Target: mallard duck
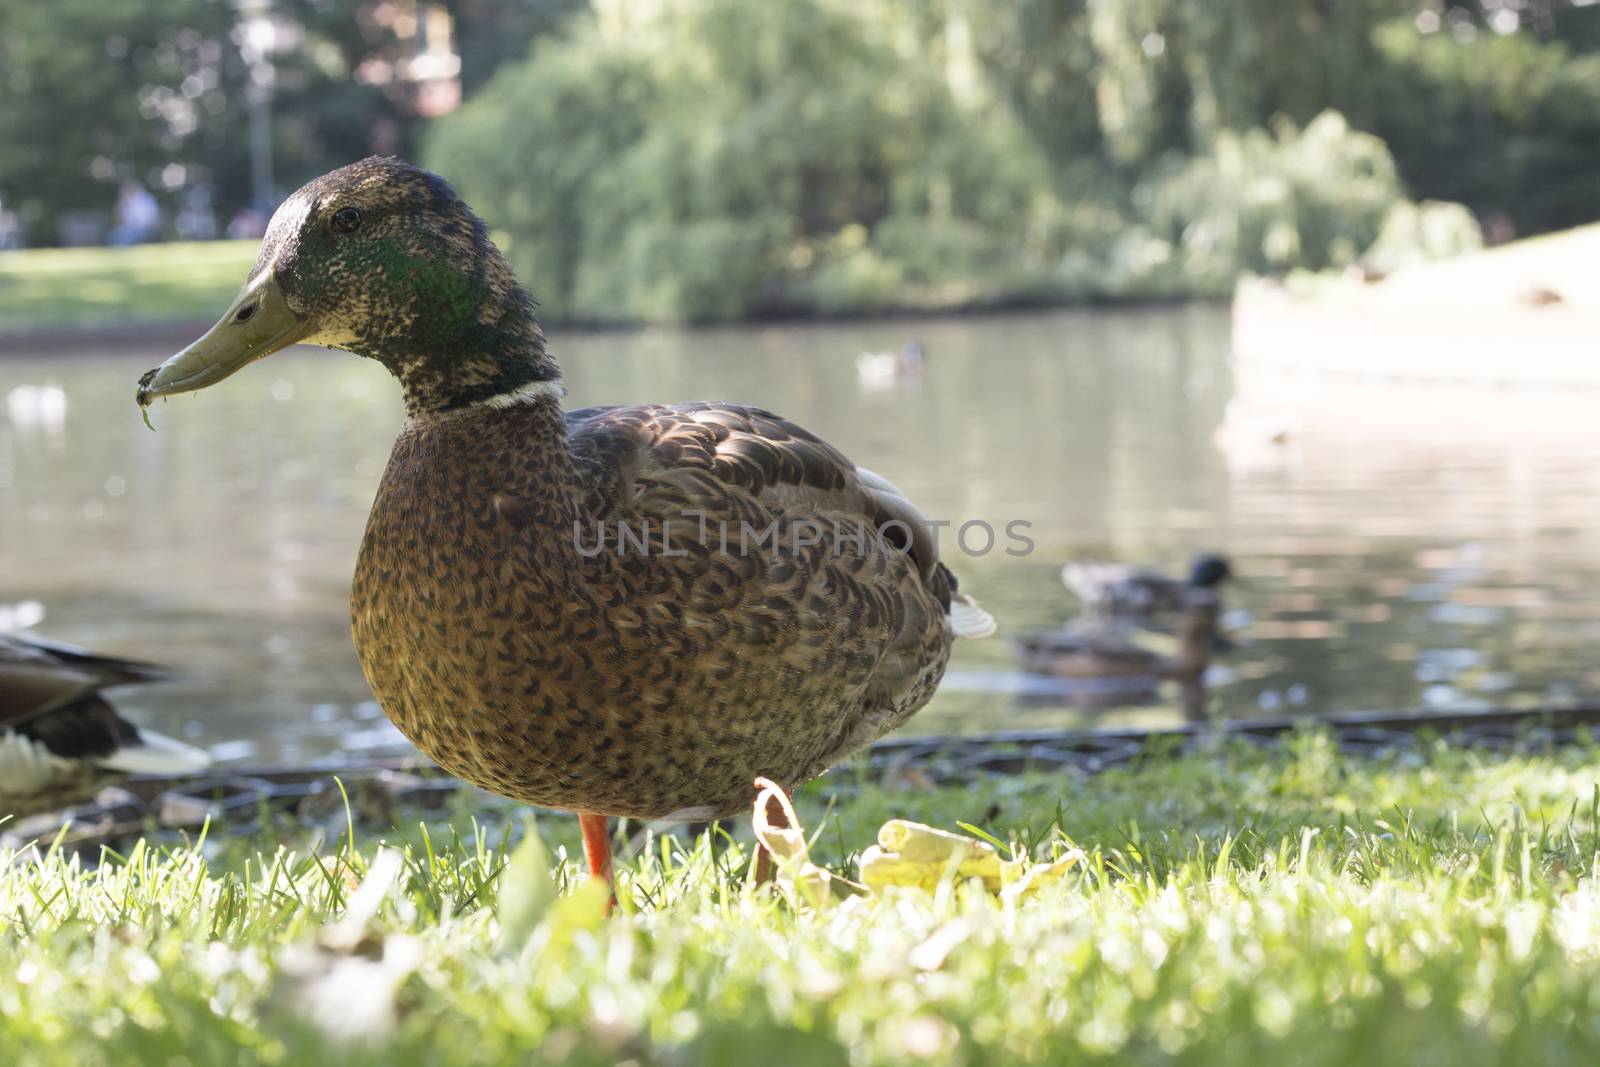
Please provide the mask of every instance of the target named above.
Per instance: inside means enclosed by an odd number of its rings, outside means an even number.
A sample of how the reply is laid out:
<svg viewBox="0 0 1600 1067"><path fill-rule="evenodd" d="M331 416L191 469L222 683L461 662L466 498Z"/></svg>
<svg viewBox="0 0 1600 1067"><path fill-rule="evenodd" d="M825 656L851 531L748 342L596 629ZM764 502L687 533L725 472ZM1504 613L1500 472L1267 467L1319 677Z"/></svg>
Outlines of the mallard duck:
<svg viewBox="0 0 1600 1067"><path fill-rule="evenodd" d="M1177 628L1175 649L1170 655L1141 642L1142 633L1130 623L1093 616L1054 630L1021 635L1013 641L1026 672L1078 681L1103 680L1115 683L1112 689L1085 693L1097 697L1111 696L1125 698L1154 694L1162 680L1176 681L1183 690L1185 715L1193 721L1203 718L1205 675L1220 641L1221 600L1212 589L1197 587L1189 589Z"/></svg>
<svg viewBox="0 0 1600 1067"><path fill-rule="evenodd" d="M132 773L180 775L204 771L211 762L204 752L151 731L139 729L121 717L100 692L109 687L166 679L167 673L151 665L96 654L74 647L16 633L0 633L0 815L20 816L59 809L88 799L104 786Z"/></svg>
<svg viewBox="0 0 1600 1067"><path fill-rule="evenodd" d="M400 380L407 415L372 506L352 585L352 634L367 679L388 717L424 753L449 772L495 793L579 814L591 875L610 879L608 816L689 820L725 817L752 805L758 775L793 789L905 721L933 695L957 636L986 636L994 621L958 589L917 509L892 485L800 426L758 407L712 402L562 410L560 375L528 296L478 218L442 178L398 160L373 158L330 173L297 190L274 214L255 265L238 297L211 331L140 380L138 403L212 386L247 364L296 342L348 350L381 362Z"/></svg>
<svg viewBox="0 0 1600 1067"><path fill-rule="evenodd" d="M1067 678L1180 678L1203 673L1212 656L1220 618L1220 600L1209 590L1192 591L1176 632L1176 651L1168 655L1140 641L1142 631L1130 623L1092 618L1075 622L1057 629L1021 635L1012 642L1021 655L1024 669L1032 673Z"/></svg>
<svg viewBox="0 0 1600 1067"><path fill-rule="evenodd" d="M1101 618L1116 618L1149 621L1178 615L1185 610L1192 590L1215 590L1234 576L1231 563L1226 557L1213 553L1202 553L1194 558L1187 579L1176 578L1151 570L1122 564L1093 561L1074 561L1062 566L1061 577L1064 585L1080 600L1087 614Z"/></svg>
<svg viewBox="0 0 1600 1067"><path fill-rule="evenodd" d="M856 365L859 383L865 389L871 391L883 391L891 388L898 382L921 379L925 364L924 349L915 339L906 341L898 352L879 351L875 352L865 351L856 356Z"/></svg>

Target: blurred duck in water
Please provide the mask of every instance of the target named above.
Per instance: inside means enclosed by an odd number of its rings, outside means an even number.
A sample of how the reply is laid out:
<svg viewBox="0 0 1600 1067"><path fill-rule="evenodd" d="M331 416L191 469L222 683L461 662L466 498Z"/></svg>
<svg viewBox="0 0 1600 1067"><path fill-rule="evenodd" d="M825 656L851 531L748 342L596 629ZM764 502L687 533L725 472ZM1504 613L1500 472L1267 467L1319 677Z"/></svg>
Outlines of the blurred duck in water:
<svg viewBox="0 0 1600 1067"><path fill-rule="evenodd" d="M872 391L884 391L893 387L896 383L921 379L925 365L925 358L923 346L917 340L908 340L898 352L863 352L856 357L858 380L863 388Z"/></svg>
<svg viewBox="0 0 1600 1067"><path fill-rule="evenodd" d="M113 686L166 680L170 675L151 665L94 654L78 648L16 633L0 633L0 817L29 815L70 806L92 798L97 791L129 774L184 775L206 770L211 761L204 752L150 731L142 731L120 716L100 692Z"/></svg>
<svg viewBox="0 0 1600 1067"><path fill-rule="evenodd" d="M1109 694L1122 699L1093 701L1100 705L1135 702L1137 698L1152 696L1164 679L1179 683L1187 721L1205 721L1205 675L1215 651L1223 641L1220 629L1221 601L1212 588L1190 587L1177 623L1175 646L1170 653L1151 647L1152 636L1128 622L1092 615L1054 630L1022 635L1013 641L1027 673L1084 682L1104 681L1117 683ZM1085 689L1087 695L1106 696L1097 689Z"/></svg>
<svg viewBox="0 0 1600 1067"><path fill-rule="evenodd" d="M1184 612L1190 601L1190 594L1196 591L1219 592L1221 585L1234 577L1231 563L1225 556L1205 552L1195 558L1186 579L1175 578L1156 571L1122 564L1093 561L1068 562L1060 573L1064 584L1080 601L1087 615L1103 620L1116 619L1150 623L1168 621Z"/></svg>

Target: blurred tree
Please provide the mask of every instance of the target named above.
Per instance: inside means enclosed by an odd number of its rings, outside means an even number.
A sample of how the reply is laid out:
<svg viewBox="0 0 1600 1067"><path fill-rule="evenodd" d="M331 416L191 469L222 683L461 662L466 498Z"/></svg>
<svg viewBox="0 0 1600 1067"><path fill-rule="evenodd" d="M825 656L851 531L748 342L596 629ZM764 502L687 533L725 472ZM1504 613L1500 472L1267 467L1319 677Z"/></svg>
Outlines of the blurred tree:
<svg viewBox="0 0 1600 1067"><path fill-rule="evenodd" d="M502 62L525 59L531 44L538 36L558 30L572 14L587 9L584 0L444 0L453 18L456 49L461 59L461 89L464 97L471 96L487 83Z"/></svg>
<svg viewBox="0 0 1600 1067"><path fill-rule="evenodd" d="M600 319L717 318L780 312L1133 296L1225 295L1241 271L1346 265L1376 240L1391 212L1407 204L1385 145L1329 114L1304 127L1285 118L1268 134L1248 109L1273 114L1265 101L1203 69L1196 43L1221 30L1175 0L1025 0L997 7L974 0L792 0L780 5L740 0L610 1L566 36L544 39L527 62L508 66L473 102L430 128L426 158L484 210L522 274L557 316ZM1312 101L1321 90L1282 74L1284 91ZM1239 131L1218 116L1239 114Z"/></svg>
<svg viewBox="0 0 1600 1067"><path fill-rule="evenodd" d="M1435 21L1387 23L1373 34L1382 60L1374 69L1370 106L1350 109L1353 119L1388 141L1410 186L1433 198L1461 201L1481 217L1503 213L1523 235L1578 225L1600 216L1600 6L1544 5L1551 15L1548 34L1512 31L1503 19L1500 33L1459 7ZM1510 13L1507 6L1489 15Z"/></svg>
<svg viewBox="0 0 1600 1067"><path fill-rule="evenodd" d="M252 76L270 79L274 175L280 192L331 168L372 153L412 155L425 109L411 65L419 47L419 24L429 5L350 0L271 0L265 61L254 74L241 57L246 32L237 0L64 0L42 5L29 0L0 0L0 196L29 223L31 243L51 243L62 212L108 212L118 181L135 177L166 199L183 184L210 183L224 219L250 200L248 88ZM526 56L531 39L556 27L582 0L450 0L442 5L453 13L464 84L475 89L505 58Z"/></svg>
<svg viewBox="0 0 1600 1067"><path fill-rule="evenodd" d="M70 208L109 208L118 180L133 177L157 189L183 183L204 166L203 129L227 112L245 76L231 40L233 9L214 0L56 0L48 4L6 0L0 10L0 192L33 229L33 241L52 239L56 213Z"/></svg>
<svg viewBox="0 0 1600 1067"><path fill-rule="evenodd" d="M1323 151L1329 170L1371 165L1389 196L1461 200L1481 216L1505 214L1525 234L1595 218L1593 180L1600 167L1600 3L1557 0L876 0L274 0L273 141L281 188L369 152L416 153L440 100L425 100L414 59L440 10L451 13L467 108L441 122L427 153L495 212L543 293L571 314L720 315L795 307L867 306L875 300L991 299L1000 289L1039 298L1080 287L1169 291L1172 269L1213 280L1223 261L1197 251L1195 234L1215 233L1216 212L1240 212L1227 263L1279 264L1255 239L1280 223L1305 228L1288 263L1342 261L1374 233L1374 209L1322 186L1307 159ZM0 195L34 221L37 241L62 210L107 207L116 181L132 175L161 192L178 182L215 181L224 214L247 196L246 84L236 0L0 0ZM1222 184L1233 159L1247 159L1298 193L1266 199L1284 216L1267 225L1224 187L1186 212L1171 210L1166 191ZM1312 194L1347 231L1331 244L1303 208ZM1336 138L1317 117L1330 107L1349 118ZM1380 153L1357 130L1383 138Z"/></svg>
<svg viewBox="0 0 1600 1067"><path fill-rule="evenodd" d="M417 110L416 84L403 76L414 45L397 34L398 7L361 0L275 0L275 11L289 37L289 45L272 56L275 80L272 102L277 180L280 190L290 190L332 168L372 154L412 154L421 117ZM243 165L243 140L236 126L218 149L233 148L233 166ZM231 189L246 188L232 173L224 184Z"/></svg>

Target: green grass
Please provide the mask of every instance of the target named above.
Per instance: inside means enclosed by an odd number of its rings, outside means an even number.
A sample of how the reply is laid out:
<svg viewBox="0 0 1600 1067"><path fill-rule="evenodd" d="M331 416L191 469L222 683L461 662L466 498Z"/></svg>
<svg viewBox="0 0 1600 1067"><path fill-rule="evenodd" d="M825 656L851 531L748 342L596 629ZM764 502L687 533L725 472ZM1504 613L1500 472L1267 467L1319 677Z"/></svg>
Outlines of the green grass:
<svg viewBox="0 0 1600 1067"><path fill-rule="evenodd" d="M152 244L122 249L100 248L50 249L0 252L0 334L52 327L92 327L126 323L210 321L220 316L243 283L259 249L258 241L220 241L216 242Z"/></svg>
<svg viewBox="0 0 1600 1067"><path fill-rule="evenodd" d="M549 817L540 826L553 858L531 843L506 854L505 834L460 818L379 838L203 843L179 850L137 846L94 867L45 846L16 856L0 875L0 1039L9 1063L574 1064L1187 1063L1191 1064L1592 1063L1600 1052L1600 883L1596 882L1600 748L1507 756L1446 748L1376 761L1346 761L1318 734L1275 756L1237 747L1084 777L999 778L932 792L892 790L836 775L833 802L815 786L799 802L819 860L842 865L893 815L951 827L960 819L1044 855L1075 843L1089 860L1038 898L1004 903L970 886L898 891L821 911L797 910L744 882L746 829L729 837L649 838L621 867L626 910L607 920L560 851L577 845L572 819Z"/></svg>

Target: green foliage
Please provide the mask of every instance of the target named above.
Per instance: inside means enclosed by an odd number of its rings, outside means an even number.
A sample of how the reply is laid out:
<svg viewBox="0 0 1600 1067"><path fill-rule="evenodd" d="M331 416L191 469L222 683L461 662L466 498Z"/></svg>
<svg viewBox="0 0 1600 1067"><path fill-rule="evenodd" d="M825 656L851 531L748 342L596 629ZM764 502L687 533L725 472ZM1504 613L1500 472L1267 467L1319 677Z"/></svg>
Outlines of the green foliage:
<svg viewBox="0 0 1600 1067"><path fill-rule="evenodd" d="M0 5L0 159L0 198L29 222L31 243L51 242L62 211L109 212L118 182L133 177L163 195L184 184L215 182L223 219L250 199L247 126L250 73L236 44L237 7L222 0L130 0L109 5L93 0L66 0L53 4L7 3ZM299 23L305 38L299 47L276 55L274 148L279 178L294 184L369 152L374 128L387 122L394 146L405 151L414 120L402 99L351 77L360 60L394 47L393 35L352 16L361 5L353 0L280 0L276 8Z"/></svg>
<svg viewBox="0 0 1600 1067"><path fill-rule="evenodd" d="M167 162L183 163L203 135L202 124L238 90L244 70L229 39L234 13L229 5L209 0L133 0L109 5L98 0L63 0L46 4L11 2L0 4L0 176L0 201L42 229L53 229L55 213L67 208L109 208L118 179L132 174L149 181Z"/></svg>
<svg viewBox="0 0 1600 1067"><path fill-rule="evenodd" d="M1595 220L1600 158L1600 52L1574 55L1563 41L1543 41L1529 34L1502 35L1486 31L1417 33L1411 23L1390 23L1374 34L1382 56L1376 105L1359 119L1391 144L1410 183L1433 198L1464 202L1481 216L1504 213L1522 233L1539 233ZM1600 23L1600 8L1590 8L1591 23Z"/></svg>
<svg viewBox="0 0 1600 1067"><path fill-rule="evenodd" d="M1364 257L1374 269L1384 274L1425 261L1445 258L1479 249L1482 244L1480 229L1469 210L1459 203L1428 202L1395 205L1384 220L1382 230Z"/></svg>
<svg viewBox="0 0 1600 1067"><path fill-rule="evenodd" d="M1007 304L1079 299L1226 296L1241 272L1341 266L1368 249L1391 211L1407 203L1393 162L1380 140L1351 130L1335 113L1316 117L1303 132L1282 119L1269 131L1218 119L1251 108L1228 102L1198 60L1222 38L1214 15L1168 4L1021 3L998 10L954 0L934 7L897 0L804 0L778 5L736 0L685 0L656 6L619 4L550 40L429 133L426 158L491 220L524 278L556 317L599 320L724 319L747 315Z"/></svg>
<svg viewBox="0 0 1600 1067"><path fill-rule="evenodd" d="M66 0L46 4L0 0L0 195L0 204L28 221L30 244L52 243L62 212L89 211L108 216L118 182L134 177L165 198L179 185L211 183L223 221L251 199L249 148L250 72L240 52L239 5L232 0ZM397 38L392 24L373 17L371 0L272 0L271 8L288 41L271 55L273 170L281 192L374 151L412 155L419 121L413 82L388 76L356 76L364 64L382 72L406 63L412 45ZM533 36L552 30L579 0L453 0L464 87L477 88L507 56L523 57Z"/></svg>
<svg viewBox="0 0 1600 1067"><path fill-rule="evenodd" d="M862 19L842 4L812 0L779 6L711 0L618 32L594 21L566 41L550 42L433 132L428 157L509 237L510 255L536 292L564 318L719 318L835 302L832 293L875 285L881 266L863 260L865 231L884 225L890 233L926 223L955 234L968 227L968 273L978 258L998 264L1023 252L998 225L1028 214L1031 191L1049 180L1042 159L1004 131L976 124L956 106L942 78L914 61L883 24ZM922 263L892 263L912 285L936 282L949 269L921 247ZM897 280L884 295L898 301L905 288ZM1011 181L997 170L1028 173L1025 181Z"/></svg>
<svg viewBox="0 0 1600 1067"><path fill-rule="evenodd" d="M583 6L583 0L442 0L453 19L453 41L461 62L460 80L463 95L471 96L486 84L503 62L525 58L531 41L544 34L557 31L564 21Z"/></svg>
<svg viewBox="0 0 1600 1067"><path fill-rule="evenodd" d="M414 42L396 37L395 7L361 0L273 0L282 25L301 39L275 56L273 143L281 189L372 151L424 152L489 218L548 311L569 320L722 319L748 315L1227 294L1239 273L1336 266L1368 254L1386 218L1415 218L1411 198L1460 203L1525 235L1594 219L1593 177L1600 168L1600 5L1557 0L1515 5L1468 0L1296 0L1020 0L999 5L975 0L448 0L468 105L425 129L404 66ZM0 1L0 201L31 222L30 242L50 242L63 211L108 211L116 182L131 175L169 196L162 181L215 182L224 218L248 199L248 77L236 43L237 5L223 0L66 0L46 5ZM1400 264L1432 252L1415 225L1394 224L1380 259Z"/></svg>
<svg viewBox="0 0 1600 1067"><path fill-rule="evenodd" d="M815 859L844 867L889 816L951 828L966 820L1039 858L1076 845L1088 861L1037 897L1008 903L969 886L900 891L820 912L788 910L774 893L747 884L747 837L650 837L618 866L624 909L609 920L577 869L573 820L545 820L557 856L474 823L414 830L391 842L200 841L193 848L138 845L91 865L49 845L0 858L0 1044L13 1064L459 1064L478 1063L657 1064L1146 1063L1336 1065L1429 1055L1442 1063L1592 1063L1600 1047L1592 1006L1599 959L1600 750L1582 747L1538 754L1455 750L1442 744L1375 761L1343 757L1326 734L1306 733L1275 754L1244 745L1183 757L1160 756L1084 780L1049 776L982 779L963 787L914 792L834 780L849 799L831 806L813 785L800 797Z"/></svg>
<svg viewBox="0 0 1600 1067"><path fill-rule="evenodd" d="M1174 283L1196 282L1215 292L1228 292L1240 269L1263 273L1344 267L1377 239L1389 212L1403 204L1393 163L1383 143L1373 136L1352 132L1339 114L1326 111L1301 132L1280 118L1274 131L1219 132L1209 154L1188 160L1135 193L1135 200L1146 200L1144 217L1151 232L1169 243L1179 268Z"/></svg>

